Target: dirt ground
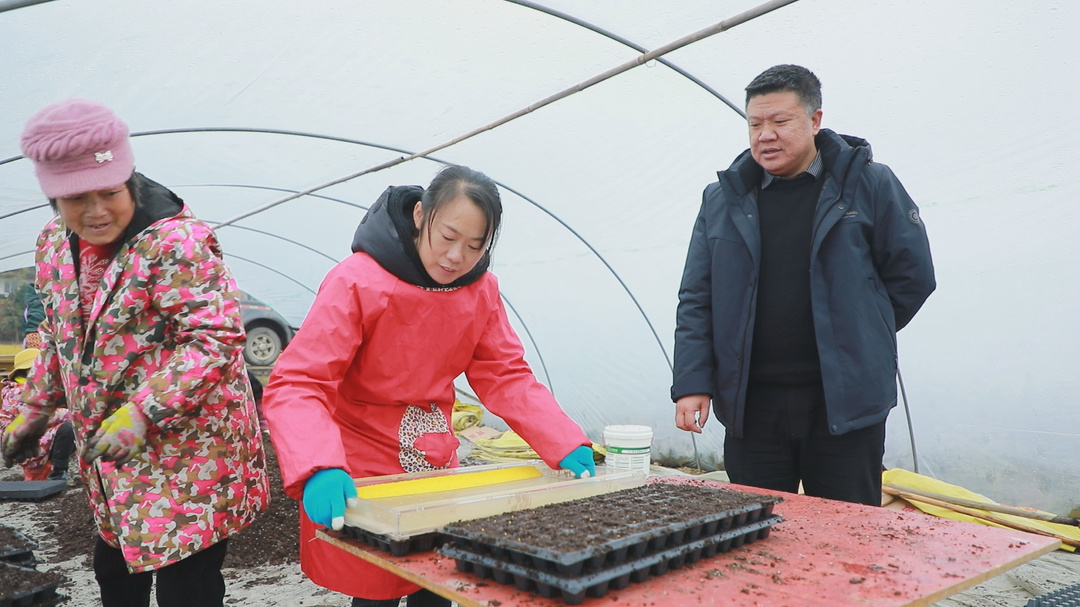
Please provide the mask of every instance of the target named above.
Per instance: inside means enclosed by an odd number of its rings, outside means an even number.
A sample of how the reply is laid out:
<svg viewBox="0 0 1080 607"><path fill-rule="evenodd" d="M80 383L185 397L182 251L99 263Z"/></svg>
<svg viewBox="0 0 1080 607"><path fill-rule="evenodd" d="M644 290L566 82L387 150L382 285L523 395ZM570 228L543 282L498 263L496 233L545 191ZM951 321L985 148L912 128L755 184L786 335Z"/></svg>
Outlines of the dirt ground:
<svg viewBox="0 0 1080 607"><path fill-rule="evenodd" d="M226 604L230 607L348 607L350 599L314 585L300 572L297 554L298 503L284 495L271 444L266 441L271 462L272 506L253 526L231 540L225 571L227 586ZM39 501L20 501L0 500L0 523L13 527L40 545L34 552L38 571L54 571L66 577L58 589L71 599L64 604L80 607L100 605L90 561L95 534L93 522L81 487L74 486L53 497ZM1004 573L964 592L936 603L935 607L1024 607L1030 598L1050 591L1080 583L1080 555L1058 551ZM22 474L0 468L0 480L19 480Z"/></svg>
<svg viewBox="0 0 1080 607"><path fill-rule="evenodd" d="M265 606L342 607L350 604L349 598L316 586L301 573L298 563L298 502L285 496L271 442L266 442L272 492L271 505L253 525L231 539L224 570L227 586L226 605L232 607ZM70 599L66 604L78 607L100 605L90 561L97 532L83 489L77 483L61 493L40 501L0 501L0 523L13 527L41 546L34 551L38 571L56 571L66 577L57 590ZM21 480L21 474L13 470L0 469L0 480Z"/></svg>

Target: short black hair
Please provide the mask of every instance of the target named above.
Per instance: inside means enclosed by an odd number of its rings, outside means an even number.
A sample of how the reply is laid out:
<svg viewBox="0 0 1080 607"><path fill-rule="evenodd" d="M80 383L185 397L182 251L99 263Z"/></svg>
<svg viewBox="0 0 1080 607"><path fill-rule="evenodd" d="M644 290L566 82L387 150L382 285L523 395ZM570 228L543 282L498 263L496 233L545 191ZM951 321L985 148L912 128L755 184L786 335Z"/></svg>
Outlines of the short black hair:
<svg viewBox="0 0 1080 607"><path fill-rule="evenodd" d="M809 115L820 109L822 105L821 84L818 78L811 71L804 67L790 64L772 66L753 79L746 89L746 102L747 106L752 97L778 92L795 92Z"/></svg>
<svg viewBox="0 0 1080 607"><path fill-rule="evenodd" d="M486 219L486 227L483 241L489 251L493 249L500 229L502 209L501 200L496 183L483 173L462 165L448 165L439 171L422 196L422 225L430 227L438 210L459 196L466 196L481 209Z"/></svg>

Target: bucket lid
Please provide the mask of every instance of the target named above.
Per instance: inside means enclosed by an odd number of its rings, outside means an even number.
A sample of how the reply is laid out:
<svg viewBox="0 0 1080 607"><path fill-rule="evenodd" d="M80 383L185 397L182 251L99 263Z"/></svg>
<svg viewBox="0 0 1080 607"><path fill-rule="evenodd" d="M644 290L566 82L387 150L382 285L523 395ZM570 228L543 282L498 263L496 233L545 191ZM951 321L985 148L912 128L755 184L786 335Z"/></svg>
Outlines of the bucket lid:
<svg viewBox="0 0 1080 607"><path fill-rule="evenodd" d="M604 428L604 436L611 438L634 439L651 439L653 432L652 427L641 425L609 425Z"/></svg>

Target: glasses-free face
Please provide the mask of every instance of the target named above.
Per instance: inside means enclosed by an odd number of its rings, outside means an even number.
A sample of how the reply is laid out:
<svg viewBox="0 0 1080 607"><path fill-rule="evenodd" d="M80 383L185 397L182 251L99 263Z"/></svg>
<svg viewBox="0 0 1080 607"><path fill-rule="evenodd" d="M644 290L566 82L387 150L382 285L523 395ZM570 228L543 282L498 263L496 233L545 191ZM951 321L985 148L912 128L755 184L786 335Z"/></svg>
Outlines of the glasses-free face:
<svg viewBox="0 0 1080 607"><path fill-rule="evenodd" d="M487 220L482 209L467 196L459 196L437 210L429 225L424 221L421 204L417 203L414 208L414 221L420 234L417 240L417 247L420 259L429 276L438 284L447 285L471 271L481 259L486 249Z"/></svg>
<svg viewBox="0 0 1080 607"><path fill-rule="evenodd" d="M56 204L61 218L67 227L78 235L82 240L95 245L105 245L116 241L122 236L133 218L135 203L126 185L123 184L113 187L56 199Z"/></svg>
<svg viewBox="0 0 1080 607"><path fill-rule="evenodd" d="M770 174L782 177L794 177L809 167L817 153L814 138L819 131L822 114L820 108L809 115L794 91L784 91L755 96L750 99L747 105L747 115L752 158Z"/></svg>

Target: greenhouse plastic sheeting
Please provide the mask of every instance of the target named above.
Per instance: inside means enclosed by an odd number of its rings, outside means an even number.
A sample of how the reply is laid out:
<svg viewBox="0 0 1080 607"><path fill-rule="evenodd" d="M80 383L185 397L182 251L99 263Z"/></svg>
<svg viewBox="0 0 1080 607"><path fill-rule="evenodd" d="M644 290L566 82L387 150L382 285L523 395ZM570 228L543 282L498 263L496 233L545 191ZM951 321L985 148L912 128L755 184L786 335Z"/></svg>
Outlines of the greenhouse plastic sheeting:
<svg viewBox="0 0 1080 607"><path fill-rule="evenodd" d="M668 389L678 284L701 190L748 145L741 107L746 83L771 64L796 63L811 67L824 82L824 126L870 140L878 160L891 166L920 206L933 247L939 288L898 341L921 471L1017 503L1060 512L1080 502L1080 473L1071 463L1079 450L1080 270L1080 186L1072 173L1080 148L1080 114L1075 111L1080 43L1071 28L1080 21L1080 5L1064 1L1019 3L835 0L801 0L655 60L433 154L319 190L217 229L240 286L300 324L327 269L348 254L352 232L368 205L390 184L426 184L442 163L462 163L484 171L502 185L505 225L492 267L536 373L595 441L607 424L644 424L655 428L654 454L670 465L699 455L704 468L719 466L724 430L712 419L697 439L675 428ZM499 0L359 2L57 0L39 3L0 1L0 272L31 265L35 236L50 214L17 141L25 120L45 105L73 95L103 101L130 123L138 170L176 190L202 219L224 223L288 196L445 143L640 56L636 48L652 49L751 9L755 1L563 0L544 3L550 10ZM914 466L905 414L898 408L889 419L886 461L891 466Z"/></svg>

